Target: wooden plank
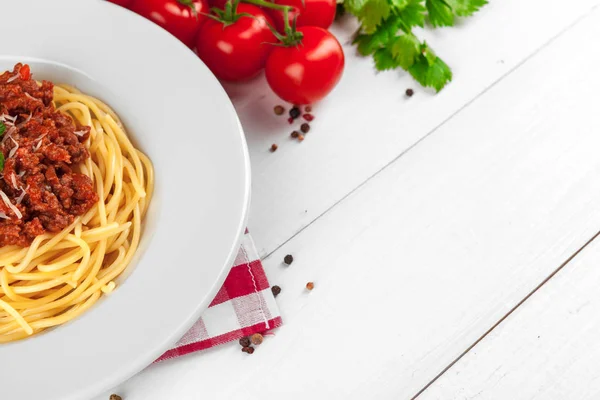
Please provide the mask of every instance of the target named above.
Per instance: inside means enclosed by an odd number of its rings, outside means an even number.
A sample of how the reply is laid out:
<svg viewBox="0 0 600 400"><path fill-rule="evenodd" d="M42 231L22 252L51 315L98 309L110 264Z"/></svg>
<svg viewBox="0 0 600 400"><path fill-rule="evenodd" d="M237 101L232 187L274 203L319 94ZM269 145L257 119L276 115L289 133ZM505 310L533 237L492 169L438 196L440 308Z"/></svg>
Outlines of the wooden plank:
<svg viewBox="0 0 600 400"><path fill-rule="evenodd" d="M268 254L311 222L392 160L435 129L467 103L515 67L596 4L598 0L579 0L564 8L564 2L557 0L504 0L492 2L480 13L457 28L428 32L423 36L454 70L454 82L437 96L420 89L407 74L400 72L375 73L370 59L357 57L354 48L347 43L344 48L347 57L346 70L342 81L331 96L315 107L313 128L301 145L289 137L292 128L283 117L275 117L272 106L280 103L260 79L248 85L229 85L228 90L235 102L248 137L253 171L253 195L249 227L255 238L261 255ZM335 30L342 42L348 43L350 35L357 27L349 18ZM417 92L411 99L406 98L404 92L409 86ZM268 151L273 142L280 147L274 154Z"/></svg>
<svg viewBox="0 0 600 400"><path fill-rule="evenodd" d="M424 400L481 399L515 400L536 399L554 400L573 399L596 399L600 393L600 346L598 340L600 333L600 290L600 240L596 239L560 271L471 351L422 394L419 398Z"/></svg>
<svg viewBox="0 0 600 400"><path fill-rule="evenodd" d="M304 399L307 395L335 399L406 399L412 396L590 237L600 225L600 163L597 156L600 122L595 99L600 76L596 71L600 56L584 39L600 35L600 12L595 11L443 125L438 131L403 156L264 261L270 280L284 289L278 298L286 325L272 338L268 338L250 358L236 344L151 367L119 389L130 400L219 398L230 399ZM291 252L297 260L289 267L282 266L283 256ZM303 288L307 281L315 281L315 289L309 293Z"/></svg>

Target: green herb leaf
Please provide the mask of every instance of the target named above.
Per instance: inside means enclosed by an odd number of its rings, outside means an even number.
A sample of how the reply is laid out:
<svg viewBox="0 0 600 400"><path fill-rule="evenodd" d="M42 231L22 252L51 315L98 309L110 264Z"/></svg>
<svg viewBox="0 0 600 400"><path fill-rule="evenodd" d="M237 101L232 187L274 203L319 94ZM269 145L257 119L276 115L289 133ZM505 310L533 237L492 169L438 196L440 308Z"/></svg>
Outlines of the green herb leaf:
<svg viewBox="0 0 600 400"><path fill-rule="evenodd" d="M434 51L428 46L426 42L425 41L421 47L421 52L427 61L430 66L434 64L437 58L437 57Z"/></svg>
<svg viewBox="0 0 600 400"><path fill-rule="evenodd" d="M343 2L345 10L356 16L362 24L354 40L360 54L373 56L376 70L385 70L401 68L406 70L421 84L439 91L452 79L452 71L436 54L428 44L419 40L412 32L414 27L424 27L426 16L433 27L446 26L453 26L456 17L471 16L490 0L335 0Z"/></svg>
<svg viewBox="0 0 600 400"><path fill-rule="evenodd" d="M373 55L375 62L375 66L377 70L382 71L398 68L398 64L394 58L391 52L386 48L379 48Z"/></svg>
<svg viewBox="0 0 600 400"><path fill-rule="evenodd" d="M391 5L392 7L397 9L400 10L404 8L408 5L408 0L389 0L391 1Z"/></svg>
<svg viewBox="0 0 600 400"><path fill-rule="evenodd" d="M420 41L412 34L405 34L394 38L393 42L391 45L391 52L398 65L406 70L414 64L415 60L420 53Z"/></svg>
<svg viewBox="0 0 600 400"><path fill-rule="evenodd" d="M482 7L488 3L487 0L447 0L454 12L457 16L466 17L473 15L476 12Z"/></svg>
<svg viewBox="0 0 600 400"><path fill-rule="evenodd" d="M5 126L4 122L0 121L0 137L2 137L6 131L6 124Z"/></svg>
<svg viewBox="0 0 600 400"><path fill-rule="evenodd" d="M409 0L406 6L402 9L397 11L397 15L398 19L402 21L402 28L405 32L410 33L410 28L417 26L422 27L424 26L425 16L426 9L421 0Z"/></svg>
<svg viewBox="0 0 600 400"><path fill-rule="evenodd" d="M374 32L379 24L390 15L390 5L387 0L370 0L362 7L359 18L363 26L363 30L367 33L371 33Z"/></svg>
<svg viewBox="0 0 600 400"><path fill-rule="evenodd" d="M409 71L414 78L422 85L426 87L433 87L438 93L452 78L452 73L448 65L437 56L435 60L431 65L424 55L420 55L415 63L410 67Z"/></svg>
<svg viewBox="0 0 600 400"><path fill-rule="evenodd" d="M5 162L4 156L2 152L0 152L0 172L3 171L4 167L4 160Z"/></svg>
<svg viewBox="0 0 600 400"><path fill-rule="evenodd" d="M374 33L370 35L366 34L359 34L354 41L354 43L358 44L358 50L360 54L365 55L373 54L378 48L386 47L389 43L390 39L394 37L399 28L399 23L398 19L394 17L390 17L385 22L380 25Z"/></svg>
<svg viewBox="0 0 600 400"><path fill-rule="evenodd" d="M357 49L360 54L364 56L367 56L375 52L380 46L384 44L377 41L374 37L374 35L358 35L355 39L353 43L357 45Z"/></svg>
<svg viewBox="0 0 600 400"><path fill-rule="evenodd" d="M446 0L426 0L426 6L428 13L430 23L435 27L446 26L450 26L454 25L454 16L452 8Z"/></svg>
<svg viewBox="0 0 600 400"><path fill-rule="evenodd" d="M369 0L346 0L344 3L345 9L351 13L358 17L362 10L365 5Z"/></svg>

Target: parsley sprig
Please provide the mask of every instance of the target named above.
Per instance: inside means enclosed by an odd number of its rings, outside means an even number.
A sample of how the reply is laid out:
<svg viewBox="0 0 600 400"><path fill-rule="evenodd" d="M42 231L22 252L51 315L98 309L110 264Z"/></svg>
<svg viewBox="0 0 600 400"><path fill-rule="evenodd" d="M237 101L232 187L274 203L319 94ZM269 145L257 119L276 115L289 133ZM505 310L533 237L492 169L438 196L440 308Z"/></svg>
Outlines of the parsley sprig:
<svg viewBox="0 0 600 400"><path fill-rule="evenodd" d="M433 50L425 41L420 41L413 32L413 28L425 26L427 20L432 27L453 26L457 17L467 17L472 15L488 2L485 0L343 0L344 8L358 18L361 23L361 27L354 41L362 55L372 55L374 59L376 68L381 71L401 68L407 71L422 85L440 91L452 78L452 72L450 68Z"/></svg>

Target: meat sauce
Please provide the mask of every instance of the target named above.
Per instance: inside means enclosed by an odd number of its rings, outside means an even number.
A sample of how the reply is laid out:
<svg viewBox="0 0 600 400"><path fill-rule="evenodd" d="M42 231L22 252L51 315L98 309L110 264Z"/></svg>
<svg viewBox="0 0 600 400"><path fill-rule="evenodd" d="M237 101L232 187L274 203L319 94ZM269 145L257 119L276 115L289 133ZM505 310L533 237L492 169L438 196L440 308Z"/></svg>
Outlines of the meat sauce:
<svg viewBox="0 0 600 400"><path fill-rule="evenodd" d="M31 78L28 66L18 63L13 70L0 74L0 117L5 129L0 138L0 150L4 157L4 165L0 173L0 246L11 245L28 246L36 236L48 232L57 233L72 223L76 217L84 214L96 204L99 198L89 177L78 172L76 167L90 156L84 144L90 133L90 127L78 125L71 117L57 111L53 103L53 83L44 80L41 85Z"/></svg>

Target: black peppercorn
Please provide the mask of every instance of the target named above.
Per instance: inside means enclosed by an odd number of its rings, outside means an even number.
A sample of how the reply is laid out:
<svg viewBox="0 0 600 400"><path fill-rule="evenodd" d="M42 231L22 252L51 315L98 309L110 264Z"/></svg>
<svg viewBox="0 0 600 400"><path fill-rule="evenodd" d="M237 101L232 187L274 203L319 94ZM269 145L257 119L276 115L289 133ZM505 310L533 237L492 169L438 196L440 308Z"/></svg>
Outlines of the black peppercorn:
<svg viewBox="0 0 600 400"><path fill-rule="evenodd" d="M280 287L276 285L271 288L271 289L273 296L276 297L281 293L281 287Z"/></svg>
<svg viewBox="0 0 600 400"><path fill-rule="evenodd" d="M301 112L299 108L297 107L293 107L289 112L290 117L294 119L298 118L301 114Z"/></svg>

